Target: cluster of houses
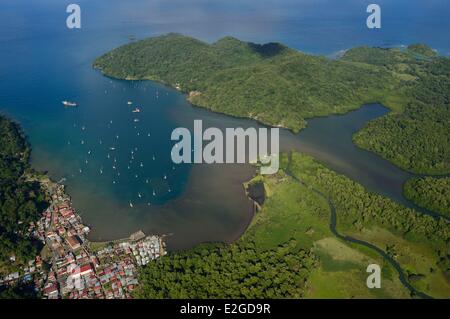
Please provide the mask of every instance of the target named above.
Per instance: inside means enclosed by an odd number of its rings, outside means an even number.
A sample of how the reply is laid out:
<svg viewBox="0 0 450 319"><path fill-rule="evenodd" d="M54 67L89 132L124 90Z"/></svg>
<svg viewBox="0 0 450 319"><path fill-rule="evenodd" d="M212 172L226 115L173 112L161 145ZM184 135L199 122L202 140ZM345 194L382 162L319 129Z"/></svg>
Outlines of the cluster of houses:
<svg viewBox="0 0 450 319"><path fill-rule="evenodd" d="M129 298L131 293L138 283L137 276L137 267L145 264L149 261L159 257L164 253L163 245L160 237L156 236L150 236L146 237L141 231L130 236L129 240L118 243L108 245L95 253L98 258L101 266L99 269L98 275L103 286L106 298Z"/></svg>
<svg viewBox="0 0 450 319"><path fill-rule="evenodd" d="M150 261L165 254L164 244L160 236L146 236L142 231L132 234L129 239L105 244L95 252L86 238L90 228L85 226L79 216L71 205L70 198L65 194L63 185L48 181L43 185L52 199L51 204L43 214L38 223L30 226L30 235L42 241L46 248L35 260L29 262L28 266L21 271L11 274L0 280L0 284L10 282L22 280L34 280L35 288L39 290L44 298L55 299L61 298L78 299L107 298L131 298L131 293L138 284L138 267L146 264ZM44 262L48 267L43 267Z"/></svg>
<svg viewBox="0 0 450 319"><path fill-rule="evenodd" d="M0 277L0 285L6 285L15 284L20 281L25 282L29 282L34 281L36 287L41 287L43 284L43 277L45 276L45 272L43 268L43 262L40 256L36 256L36 260L30 260L27 265L22 267L21 269L14 272L10 273L3 277ZM10 257L11 262L15 262L15 255Z"/></svg>

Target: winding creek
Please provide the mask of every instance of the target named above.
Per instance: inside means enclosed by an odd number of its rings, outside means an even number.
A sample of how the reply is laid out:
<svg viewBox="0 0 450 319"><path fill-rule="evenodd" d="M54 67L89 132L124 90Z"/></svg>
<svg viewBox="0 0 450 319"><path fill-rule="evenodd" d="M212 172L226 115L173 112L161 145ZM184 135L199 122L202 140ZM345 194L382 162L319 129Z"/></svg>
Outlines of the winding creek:
<svg viewBox="0 0 450 319"><path fill-rule="evenodd" d="M302 185L307 187L324 199L325 199L330 209L330 219L329 228L332 233L339 239L347 242L356 244L361 245L373 250L385 259L398 273L400 282L414 295L424 299L431 299L432 297L420 291L419 291L410 284L400 264L378 247L368 242L348 236L340 234L337 229L337 220L336 209L334 204L330 197L327 196L316 188L312 187L301 180L296 176L292 173L288 165L286 172L286 174L294 180Z"/></svg>

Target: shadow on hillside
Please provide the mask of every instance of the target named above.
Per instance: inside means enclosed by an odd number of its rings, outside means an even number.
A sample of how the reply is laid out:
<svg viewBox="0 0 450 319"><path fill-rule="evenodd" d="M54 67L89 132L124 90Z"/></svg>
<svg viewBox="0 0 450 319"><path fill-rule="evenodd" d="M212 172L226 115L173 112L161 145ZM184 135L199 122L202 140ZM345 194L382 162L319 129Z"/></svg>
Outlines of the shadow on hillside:
<svg viewBox="0 0 450 319"><path fill-rule="evenodd" d="M255 52L266 58L272 57L282 53L286 50L286 47L280 44L281 43L276 43L270 42L272 43L268 43L261 45L262 44L249 43L249 47Z"/></svg>

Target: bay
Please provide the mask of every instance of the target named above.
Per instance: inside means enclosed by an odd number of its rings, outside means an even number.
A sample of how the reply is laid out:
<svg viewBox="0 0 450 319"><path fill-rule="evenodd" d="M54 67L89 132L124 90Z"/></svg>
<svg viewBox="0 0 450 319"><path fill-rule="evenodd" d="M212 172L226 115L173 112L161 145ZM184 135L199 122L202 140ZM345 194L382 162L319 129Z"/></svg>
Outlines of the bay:
<svg viewBox="0 0 450 319"><path fill-rule="evenodd" d="M229 34L243 40L260 42L277 41L303 51L331 56L336 52L358 45L398 46L415 42L426 42L444 55L450 52L448 37L450 23L446 16L449 4L445 1L380 1L383 11L383 29L374 32L365 27L365 6L354 1L292 1L230 1L219 3L201 0L175 1L77 1L82 9L82 29L67 30L65 4L55 0L43 0L33 4L23 0L3 0L0 6L0 111L21 123L33 149L33 167L47 172L57 180L63 178L76 207L85 221L93 228L91 240L107 240L125 237L140 228L147 233L172 234L168 237L169 249L183 249L205 241L233 241L245 230L252 218L251 204L245 195L241 184L255 173L249 165L174 165L170 158L170 132L177 126L191 127L194 119L202 119L205 127L259 127L254 121L232 118L193 107L187 103L184 96L171 89L152 82L111 80L91 68L92 61L102 53L129 41L130 35L139 38L171 32L179 32L211 42ZM388 112L381 105L369 105L343 116L335 116L310 120L308 128L296 136L285 130L281 134L282 150L296 149L312 155L331 168L352 178L372 190L407 204L401 195L401 185L410 175L375 155L358 149L351 142L351 135L369 120ZM77 101L78 108L66 108L60 103L64 100ZM140 113L131 112L138 106Z"/></svg>

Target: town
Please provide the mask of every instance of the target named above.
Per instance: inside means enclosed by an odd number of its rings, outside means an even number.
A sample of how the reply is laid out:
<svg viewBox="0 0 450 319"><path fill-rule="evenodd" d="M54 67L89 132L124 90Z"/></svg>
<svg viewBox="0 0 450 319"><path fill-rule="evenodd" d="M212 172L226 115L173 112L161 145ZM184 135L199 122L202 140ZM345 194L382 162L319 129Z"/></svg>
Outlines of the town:
<svg viewBox="0 0 450 319"><path fill-rule="evenodd" d="M38 222L30 225L29 232L30 236L41 241L45 245L40 254L25 267L0 279L0 285L8 284L13 285L21 281L25 282L34 281L35 288L43 298L54 299L125 299L132 298L132 291L138 286L138 267L143 266L166 253L163 238L155 235L147 236L141 231L136 232L128 238L111 242L100 243L90 242L87 238L90 228L84 224L72 205L70 197L65 193L64 186L60 183L56 183L47 178L40 178L40 182L43 188L51 199L50 206L46 209ZM14 261L15 257L11 255L10 260Z"/></svg>

